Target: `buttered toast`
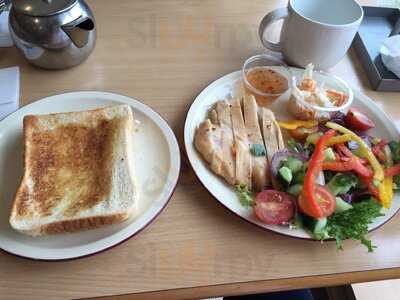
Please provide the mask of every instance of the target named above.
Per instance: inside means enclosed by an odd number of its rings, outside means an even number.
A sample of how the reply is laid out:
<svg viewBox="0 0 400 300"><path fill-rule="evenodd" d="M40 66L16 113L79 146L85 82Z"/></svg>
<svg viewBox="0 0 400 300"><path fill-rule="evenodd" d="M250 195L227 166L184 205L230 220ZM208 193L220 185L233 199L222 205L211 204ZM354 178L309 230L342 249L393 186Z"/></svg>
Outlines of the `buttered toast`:
<svg viewBox="0 0 400 300"><path fill-rule="evenodd" d="M136 213L137 201L133 165L134 145L133 114L129 105L119 105L88 111L25 116L23 122L24 156L24 174L13 203L10 219L11 226L16 230L29 235L42 235L56 233L71 232L98 227L107 224L121 222Z"/></svg>

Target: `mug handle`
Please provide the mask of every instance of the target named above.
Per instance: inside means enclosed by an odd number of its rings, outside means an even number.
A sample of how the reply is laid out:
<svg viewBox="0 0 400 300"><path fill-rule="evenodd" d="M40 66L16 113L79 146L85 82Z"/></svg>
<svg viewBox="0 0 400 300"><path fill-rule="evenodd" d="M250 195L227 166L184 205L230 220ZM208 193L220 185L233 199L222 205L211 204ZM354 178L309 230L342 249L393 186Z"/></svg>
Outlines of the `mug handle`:
<svg viewBox="0 0 400 300"><path fill-rule="evenodd" d="M265 48L270 49L270 50L279 52L282 51L281 43L280 42L276 43L271 42L264 38L264 33L268 26L269 26L276 21L288 17L289 13L287 6L282 8L279 8L274 10L266 15L261 22L259 28L259 36L261 41Z"/></svg>

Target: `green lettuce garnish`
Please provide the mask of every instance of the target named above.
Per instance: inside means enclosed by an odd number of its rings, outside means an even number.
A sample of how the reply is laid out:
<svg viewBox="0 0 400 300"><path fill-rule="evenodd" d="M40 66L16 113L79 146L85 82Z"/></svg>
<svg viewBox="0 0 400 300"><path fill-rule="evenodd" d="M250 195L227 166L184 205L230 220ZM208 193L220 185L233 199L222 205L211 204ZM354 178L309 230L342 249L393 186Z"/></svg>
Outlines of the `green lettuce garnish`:
<svg viewBox="0 0 400 300"><path fill-rule="evenodd" d="M242 185L236 185L236 191L238 195L241 205L245 207L250 207L254 205L254 194L250 191L246 185L240 184Z"/></svg>
<svg viewBox="0 0 400 300"><path fill-rule="evenodd" d="M257 144L253 144L251 148L250 149L251 154L254 156L265 156L266 154L266 150L264 146L265 145Z"/></svg>
<svg viewBox="0 0 400 300"><path fill-rule="evenodd" d="M328 235L336 240L337 249L343 250L342 241L347 239L360 240L363 245L367 247L368 252L373 252L373 249L376 248L366 236L368 232L368 225L372 223L375 218L382 216L381 210L382 206L375 200L372 197L371 199L356 203L353 204L353 208L349 210L334 214L328 218L326 229Z"/></svg>

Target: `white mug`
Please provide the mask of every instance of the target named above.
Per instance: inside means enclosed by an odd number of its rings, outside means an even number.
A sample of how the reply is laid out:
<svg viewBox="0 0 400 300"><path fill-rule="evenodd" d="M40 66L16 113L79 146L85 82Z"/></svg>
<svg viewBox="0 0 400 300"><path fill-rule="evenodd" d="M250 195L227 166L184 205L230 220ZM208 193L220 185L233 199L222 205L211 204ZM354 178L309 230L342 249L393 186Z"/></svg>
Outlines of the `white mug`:
<svg viewBox="0 0 400 300"><path fill-rule="evenodd" d="M282 52L285 59L289 64L305 67L307 64L312 62L317 69L326 69L331 67L338 63L346 53L349 48L363 18L363 8L354 0L289 0L288 7L277 9L267 14L262 21L259 28L259 35L262 42L265 47L273 51ZM268 26L280 19L284 19L279 43L274 43L265 39L265 31Z"/></svg>

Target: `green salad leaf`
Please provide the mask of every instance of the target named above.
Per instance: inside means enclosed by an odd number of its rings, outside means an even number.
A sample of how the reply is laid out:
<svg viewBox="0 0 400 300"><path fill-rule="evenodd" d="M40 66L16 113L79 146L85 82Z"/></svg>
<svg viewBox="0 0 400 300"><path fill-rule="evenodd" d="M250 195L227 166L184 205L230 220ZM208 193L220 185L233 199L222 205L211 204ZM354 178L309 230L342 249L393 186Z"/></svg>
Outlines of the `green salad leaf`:
<svg viewBox="0 0 400 300"><path fill-rule="evenodd" d="M316 132L307 136L305 143L306 146L311 144L315 145L319 139L323 134L324 133L317 131L319 132Z"/></svg>
<svg viewBox="0 0 400 300"><path fill-rule="evenodd" d="M293 177L292 184L304 184L304 180L307 169L307 163L304 163L301 169L295 173Z"/></svg>
<svg viewBox="0 0 400 300"><path fill-rule="evenodd" d="M291 151L296 153L300 153L306 155L308 158L314 150L315 146L312 144L304 144L304 145L301 143L292 138L290 138L287 142L287 148Z"/></svg>
<svg viewBox="0 0 400 300"><path fill-rule="evenodd" d="M390 149L392 154L393 162L395 163L399 163L400 161L400 141L391 141L389 144Z"/></svg>
<svg viewBox="0 0 400 300"><path fill-rule="evenodd" d="M335 196L341 194L345 194L349 192L350 190L358 185L358 180L357 176L351 173L338 173L332 178L331 178L327 185L330 190Z"/></svg>
<svg viewBox="0 0 400 300"><path fill-rule="evenodd" d="M242 185L236 185L236 191L238 195L241 205L245 207L250 207L254 205L254 194L250 191L246 185L240 184Z"/></svg>
<svg viewBox="0 0 400 300"><path fill-rule="evenodd" d="M397 175L393 177L394 188L395 190L399 190L400 188L400 175Z"/></svg>
<svg viewBox="0 0 400 300"><path fill-rule="evenodd" d="M250 149L251 154L254 156L265 156L266 154L266 150L264 146L265 145L257 144L253 144L251 148Z"/></svg>
<svg viewBox="0 0 400 300"><path fill-rule="evenodd" d="M381 205L375 200L372 197L371 199L356 203L353 204L353 208L339 213L335 213L331 216L328 219L326 230L330 237L334 238L338 249L343 250L342 245L342 241L347 239L360 240L362 244L366 246L369 252L372 252L374 248L376 248L366 236L368 232L368 226L374 219L383 215L381 212Z"/></svg>
<svg viewBox="0 0 400 300"><path fill-rule="evenodd" d="M301 153L304 151L304 147L303 145L292 138L287 141L287 143L288 149L294 152Z"/></svg>

